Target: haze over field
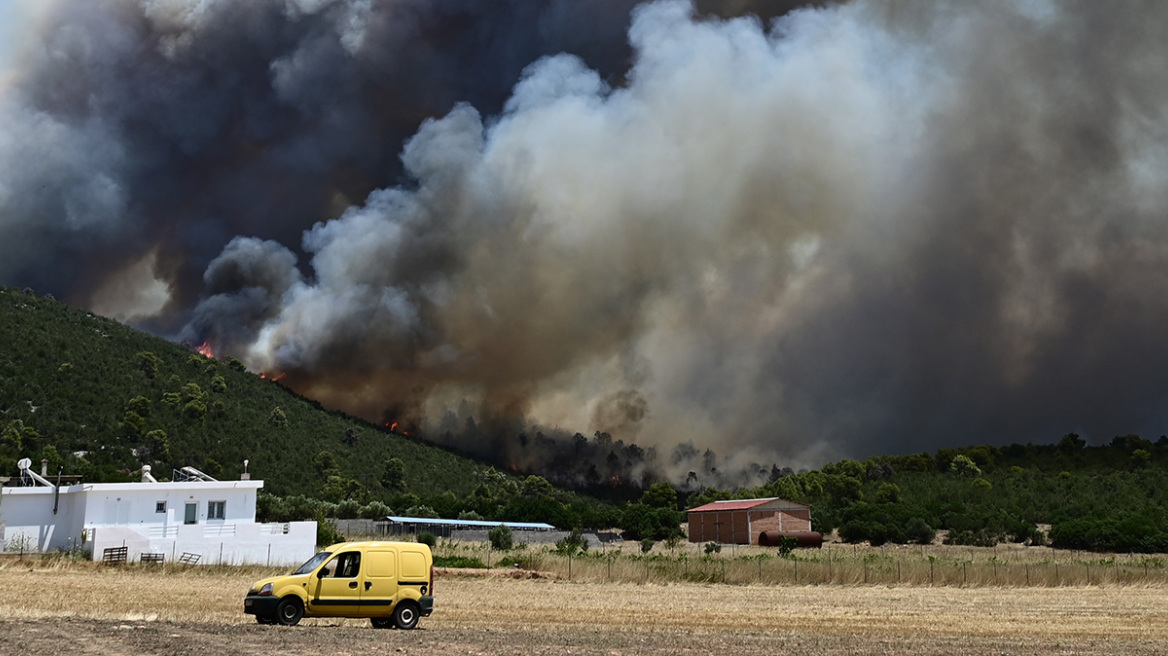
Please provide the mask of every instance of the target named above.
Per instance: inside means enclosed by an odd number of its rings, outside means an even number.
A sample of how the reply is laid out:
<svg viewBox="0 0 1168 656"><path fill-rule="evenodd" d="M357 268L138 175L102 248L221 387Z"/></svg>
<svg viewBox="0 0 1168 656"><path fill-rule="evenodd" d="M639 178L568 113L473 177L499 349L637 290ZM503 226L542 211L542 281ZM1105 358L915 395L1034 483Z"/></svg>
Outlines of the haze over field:
<svg viewBox="0 0 1168 656"><path fill-rule="evenodd" d="M1 10L28 25L0 60L0 283L34 288L154 331L233 355L323 403L524 464L538 464L537 445L518 433L604 433L669 454L682 443L676 471L692 470L697 452L712 447L732 468L749 461L805 466L832 459L981 443L1048 442L1071 430L1098 441L1132 431L1154 439L1168 420L1168 292L1168 5L1159 2L1027 1L911 3L875 0L792 9L797 4L727 0L685 1L457 0L57 0L37 5L11 0Z"/></svg>

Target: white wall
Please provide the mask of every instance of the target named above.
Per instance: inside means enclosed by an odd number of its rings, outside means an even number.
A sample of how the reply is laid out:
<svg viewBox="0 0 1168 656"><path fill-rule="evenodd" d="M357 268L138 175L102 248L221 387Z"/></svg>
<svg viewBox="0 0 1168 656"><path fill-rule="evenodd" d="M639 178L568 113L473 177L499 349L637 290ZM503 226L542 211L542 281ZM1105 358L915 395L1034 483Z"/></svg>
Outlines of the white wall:
<svg viewBox="0 0 1168 656"><path fill-rule="evenodd" d="M53 514L54 487L3 488L0 492L0 526L5 526L0 540L9 551L22 545L28 550L40 552L72 548L80 544L84 531L85 549L100 561L106 548L127 546L131 562L137 561L142 553L162 554L168 562L188 553L200 555L199 563L294 565L309 559L315 551L316 523L255 524L256 495L263 481L220 481L210 482L129 483L76 485L60 489L57 513ZM224 519L208 519L209 502L224 501ZM198 504L195 524L184 524L186 503ZM165 502L165 512L157 512L157 503Z"/></svg>
<svg viewBox="0 0 1168 656"><path fill-rule="evenodd" d="M6 550L45 551L70 548L79 545L84 517L83 506L78 495L68 494L63 488L58 498L53 487L29 487L25 488L3 488L0 500L0 524L4 527L0 539L0 543ZM57 513L53 512L55 502L57 506Z"/></svg>

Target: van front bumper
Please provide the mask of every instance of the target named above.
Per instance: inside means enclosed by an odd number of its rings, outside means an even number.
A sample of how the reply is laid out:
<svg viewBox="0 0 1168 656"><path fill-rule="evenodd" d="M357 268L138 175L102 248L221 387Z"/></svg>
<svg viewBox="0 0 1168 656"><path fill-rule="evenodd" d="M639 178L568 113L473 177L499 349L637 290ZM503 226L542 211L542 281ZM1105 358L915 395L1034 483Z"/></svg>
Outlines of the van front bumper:
<svg viewBox="0 0 1168 656"><path fill-rule="evenodd" d="M276 608L281 598L271 595L247 595L244 601L244 613L265 617L275 617Z"/></svg>
<svg viewBox="0 0 1168 656"><path fill-rule="evenodd" d="M423 596L419 598L420 614L424 617L428 617L432 614L434 603L434 596Z"/></svg>

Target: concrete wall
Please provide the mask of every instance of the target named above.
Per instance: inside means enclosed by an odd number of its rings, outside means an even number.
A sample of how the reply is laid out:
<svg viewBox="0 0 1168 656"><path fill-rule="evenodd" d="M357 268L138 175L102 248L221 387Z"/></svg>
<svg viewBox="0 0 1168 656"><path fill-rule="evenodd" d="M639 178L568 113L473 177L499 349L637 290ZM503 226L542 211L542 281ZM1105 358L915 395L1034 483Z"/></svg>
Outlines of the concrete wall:
<svg viewBox="0 0 1168 656"><path fill-rule="evenodd" d="M305 562L315 554L316 521L268 524L240 523L219 526L211 524L180 525L164 530L142 532L136 527L116 526L90 528L86 548L91 551L94 560L101 560L106 550L126 546L129 562L137 562L143 554L160 554L166 562L178 561L186 554L196 555L198 564L259 565L295 566Z"/></svg>

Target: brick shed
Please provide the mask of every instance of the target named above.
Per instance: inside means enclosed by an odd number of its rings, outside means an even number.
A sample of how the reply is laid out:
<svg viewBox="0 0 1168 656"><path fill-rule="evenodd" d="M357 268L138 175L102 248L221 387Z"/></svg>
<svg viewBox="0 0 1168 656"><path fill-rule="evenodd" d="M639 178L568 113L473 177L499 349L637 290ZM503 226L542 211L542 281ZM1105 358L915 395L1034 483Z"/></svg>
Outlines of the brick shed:
<svg viewBox="0 0 1168 656"><path fill-rule="evenodd" d="M717 501L688 510L689 541L694 543L707 542L746 544L759 544L759 535L765 531L786 533L811 531L810 506L779 498Z"/></svg>

